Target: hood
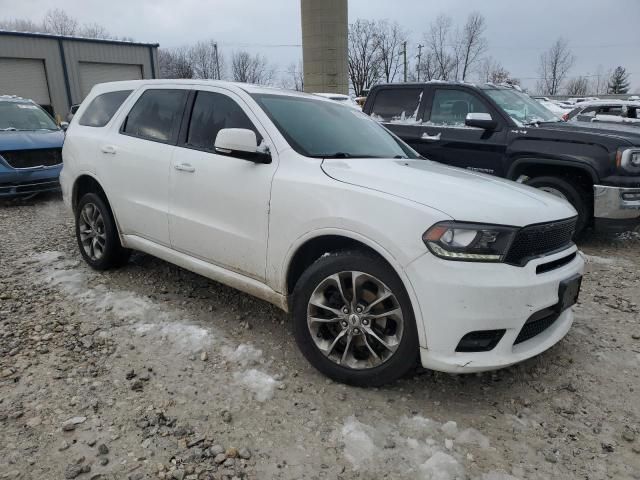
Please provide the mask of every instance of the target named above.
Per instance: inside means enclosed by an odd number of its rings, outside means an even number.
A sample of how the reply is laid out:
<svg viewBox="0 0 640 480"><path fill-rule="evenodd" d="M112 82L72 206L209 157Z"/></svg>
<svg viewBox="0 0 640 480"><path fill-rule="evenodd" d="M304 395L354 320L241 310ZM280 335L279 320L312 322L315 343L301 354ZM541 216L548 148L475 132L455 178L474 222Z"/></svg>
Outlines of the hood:
<svg viewBox="0 0 640 480"><path fill-rule="evenodd" d="M574 208L567 202L554 196L527 186L495 177L448 166L427 160L421 160L364 158L360 159L327 159L322 162L322 169L327 175L335 180L386 193L412 201L440 211L458 221L476 222L517 226L522 226L568 218L576 215Z"/></svg>
<svg viewBox="0 0 640 480"><path fill-rule="evenodd" d="M49 131L42 130L40 131L0 131L0 151L24 150L33 149L56 148L61 148L64 141L65 135L62 130Z"/></svg>
<svg viewBox="0 0 640 480"><path fill-rule="evenodd" d="M575 134L582 134L590 136L592 140L594 135L601 136L624 144L628 144L636 146L640 145L640 127L636 126L617 124L602 122L590 122L568 121L569 122L544 123L537 127L525 127L525 129L530 131L532 134L545 132L553 136L561 136L561 140L566 140L565 133Z"/></svg>

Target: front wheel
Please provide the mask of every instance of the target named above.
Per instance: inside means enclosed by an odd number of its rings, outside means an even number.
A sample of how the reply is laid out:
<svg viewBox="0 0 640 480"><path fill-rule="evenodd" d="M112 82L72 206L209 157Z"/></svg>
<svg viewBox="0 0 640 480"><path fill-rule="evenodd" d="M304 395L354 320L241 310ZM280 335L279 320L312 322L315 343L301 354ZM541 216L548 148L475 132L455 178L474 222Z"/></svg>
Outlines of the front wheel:
<svg viewBox="0 0 640 480"><path fill-rule="evenodd" d="M419 349L415 320L409 298L399 277L383 260L359 251L334 253L320 258L304 272L296 286L293 299L293 314L295 338L300 350L312 365L327 376L341 382L358 386L375 386L390 382L404 375L416 365Z"/></svg>
<svg viewBox="0 0 640 480"><path fill-rule="evenodd" d="M97 270L104 270L122 265L128 260L130 251L122 247L114 220L110 210L103 198L94 193L87 193L79 201L76 210L76 236L80 252L86 262L93 268Z"/></svg>
<svg viewBox="0 0 640 480"><path fill-rule="evenodd" d="M588 205L587 195L580 186L562 178L550 176L533 177L525 183L528 185L534 187L568 201L574 207L578 214L575 235L578 236L585 229L589 222L591 215Z"/></svg>

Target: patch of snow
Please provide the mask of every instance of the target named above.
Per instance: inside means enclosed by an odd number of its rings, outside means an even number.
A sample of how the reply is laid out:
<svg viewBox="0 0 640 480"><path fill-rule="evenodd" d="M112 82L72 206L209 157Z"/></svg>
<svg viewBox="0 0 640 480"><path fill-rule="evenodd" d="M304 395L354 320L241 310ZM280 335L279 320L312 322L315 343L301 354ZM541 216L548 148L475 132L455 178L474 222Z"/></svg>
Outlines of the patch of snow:
<svg viewBox="0 0 640 480"><path fill-rule="evenodd" d="M457 424L455 421L449 421L445 423L440 427L440 428L444 434L448 436L449 437L453 438L457 435L458 431Z"/></svg>
<svg viewBox="0 0 640 480"><path fill-rule="evenodd" d="M465 473L464 468L455 458L448 454L443 452L437 452L423 464L420 466L420 470L424 475L424 480L463 480Z"/></svg>
<svg viewBox="0 0 640 480"><path fill-rule="evenodd" d="M455 441L460 444L471 444L479 446L481 448L486 449L490 447L490 442L488 438L476 429L472 428L467 428L461 432L456 436Z"/></svg>
<svg viewBox="0 0 640 480"><path fill-rule="evenodd" d="M347 418L342 430L342 435L345 445L345 456L349 462L353 465L355 469L360 469L371 462L372 459L377 456L379 450L376 446L370 433L372 428L360 422L354 416Z"/></svg>
<svg viewBox="0 0 640 480"><path fill-rule="evenodd" d="M262 356L262 350L256 348L250 344L239 344L235 350L226 346L223 350L223 355L230 361L238 364L243 367L246 367L250 365L254 365L259 363Z"/></svg>
<svg viewBox="0 0 640 480"><path fill-rule="evenodd" d="M253 393L257 401L262 402L272 399L275 388L279 385L279 382L269 375L256 369L251 369L241 372L234 373L234 378L235 382Z"/></svg>

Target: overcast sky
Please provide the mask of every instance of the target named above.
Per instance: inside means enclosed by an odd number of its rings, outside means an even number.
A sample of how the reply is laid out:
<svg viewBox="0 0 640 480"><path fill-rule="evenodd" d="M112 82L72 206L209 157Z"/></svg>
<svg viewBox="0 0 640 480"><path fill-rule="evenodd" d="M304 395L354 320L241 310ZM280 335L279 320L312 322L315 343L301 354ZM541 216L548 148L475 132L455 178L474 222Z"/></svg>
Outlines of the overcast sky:
<svg viewBox="0 0 640 480"><path fill-rule="evenodd" d="M487 23L486 37L489 44L489 54L496 58L516 77L522 78L525 85L533 85L537 76L539 55L560 35L567 37L577 60L571 72L572 76L592 74L600 64L606 69L623 64L631 75L631 85L640 89L640 0L539 0L531 1L509 0L349 0L349 22L359 18L396 20L410 32L410 52L419 43L430 22L440 13L448 14L458 23L463 23L470 11L477 10L485 16ZM266 54L270 61L282 70L290 63L302 57L300 46L280 47L265 45L300 45L300 0L56 0L0 0L0 18L21 17L39 21L47 9L57 6L85 23L98 22L114 34L146 42L156 42L168 48L214 37L226 53L241 48Z"/></svg>

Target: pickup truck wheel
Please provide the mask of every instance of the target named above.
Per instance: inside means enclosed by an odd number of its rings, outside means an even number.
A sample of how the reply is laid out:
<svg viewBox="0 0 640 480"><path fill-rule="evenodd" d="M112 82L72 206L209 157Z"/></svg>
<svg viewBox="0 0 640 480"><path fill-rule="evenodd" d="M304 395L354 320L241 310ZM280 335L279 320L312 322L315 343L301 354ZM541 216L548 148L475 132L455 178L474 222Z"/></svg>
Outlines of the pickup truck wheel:
<svg viewBox="0 0 640 480"><path fill-rule="evenodd" d="M313 366L326 375L340 382L358 386L373 386L385 384L402 376L416 364L419 349L415 320L409 298L400 279L386 263L377 257L358 251L333 253L322 257L306 270L298 281L293 294L293 308L294 332L297 344L304 355Z"/></svg>
<svg viewBox="0 0 640 480"><path fill-rule="evenodd" d="M128 259L130 251L122 247L120 241L115 223L110 210L103 199L94 193L88 193L83 196L78 203L76 210L76 236L80 252L86 262L93 268L97 270L104 270L125 264Z"/></svg>
<svg viewBox="0 0 640 480"><path fill-rule="evenodd" d="M526 184L552 194L568 201L576 209L578 216L575 235L579 235L586 227L590 218L590 213L588 207L588 201L582 188L562 178L546 176L535 177L527 181Z"/></svg>

